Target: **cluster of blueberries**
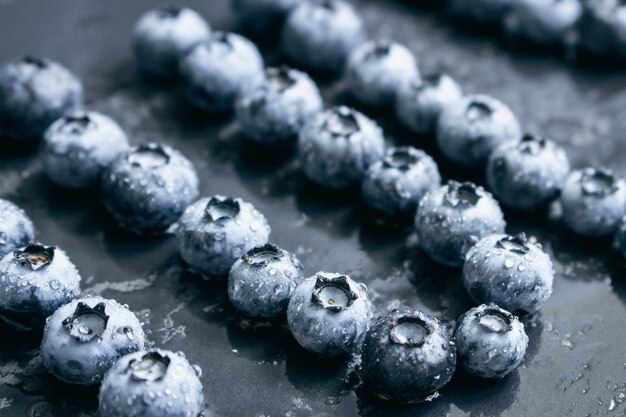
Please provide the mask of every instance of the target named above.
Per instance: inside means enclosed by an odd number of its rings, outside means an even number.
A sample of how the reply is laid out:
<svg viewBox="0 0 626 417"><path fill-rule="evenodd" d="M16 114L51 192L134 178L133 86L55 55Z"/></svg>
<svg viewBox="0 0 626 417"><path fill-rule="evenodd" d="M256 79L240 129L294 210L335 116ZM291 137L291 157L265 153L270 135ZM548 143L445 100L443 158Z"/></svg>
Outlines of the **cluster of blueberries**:
<svg viewBox="0 0 626 417"><path fill-rule="evenodd" d="M214 32L200 15L188 8L172 7L148 10L136 24L133 41L138 62L147 73L184 79L190 102L209 112L233 111L250 140L270 147L296 141L302 172L315 183L338 189L360 184L366 203L389 216L414 218L420 246L436 262L463 269L464 285L478 305L460 317L452 336L440 321L419 311L397 310L371 324L373 313L366 286L344 274L319 272L307 279L297 256L269 243L271 229L264 215L244 200L219 195L199 199L199 179L190 160L165 144L151 143L130 147L125 132L110 117L82 109L82 83L63 66L48 60L29 58L18 59L0 68L0 136L11 140L44 138L40 153L44 172L58 185L74 188L99 186L105 207L118 223L138 233L176 232L181 257L195 272L212 276L228 276L228 297L241 314L262 319L285 315L292 334L302 347L325 357L361 353L360 373L365 390L378 398L410 403L431 399L452 378L457 361L468 371L484 378L502 378L523 362L529 340L516 314L535 313L551 294L554 274L550 258L533 239L505 234L505 220L495 196L476 184L451 181L443 186L435 160L414 147L385 148L384 134L376 122L352 108L341 106L326 110L315 82L304 72L288 67L265 68L255 44L238 34ZM446 158L469 169L486 169L488 185L501 203L519 210L538 211L560 197L564 224L577 233L590 236L611 235L615 230L626 255L626 222L619 222L626 213L626 182L608 170L589 168L571 172L564 150L551 140L524 134L513 112L502 102L485 95L464 96L460 86L447 74L421 75L414 56L406 47L387 40L366 41L363 24L355 10L343 0L233 0L242 22L261 32L282 27L281 44L286 56L298 66L318 72L344 73L348 90L358 102L370 107L395 107L399 121L418 135L433 135ZM0 313L6 321L26 327L44 326L41 355L48 370L63 381L78 384L100 384L100 412L102 416L197 416L204 403L198 368L189 364L183 354L145 348L145 337L139 321L127 307L100 297L80 297L80 275L63 250L36 242L33 224L19 207L0 199ZM478 10L493 2L483 0L474 5Z"/></svg>

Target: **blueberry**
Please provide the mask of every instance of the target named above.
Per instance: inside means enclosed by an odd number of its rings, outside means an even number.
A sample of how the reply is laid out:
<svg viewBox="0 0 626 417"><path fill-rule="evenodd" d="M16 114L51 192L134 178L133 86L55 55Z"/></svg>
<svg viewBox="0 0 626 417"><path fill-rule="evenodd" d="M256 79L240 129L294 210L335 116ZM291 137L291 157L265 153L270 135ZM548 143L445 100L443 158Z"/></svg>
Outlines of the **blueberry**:
<svg viewBox="0 0 626 417"><path fill-rule="evenodd" d="M346 60L350 53L365 40L365 32L363 23L360 17L349 3L341 0L313 0L300 3L290 12L284 26L282 34L282 48L287 57L295 63L311 70L329 72L338 72L342 70Z"/></svg>
<svg viewBox="0 0 626 417"><path fill-rule="evenodd" d="M210 35L210 28L206 21L195 11L186 7L167 6L150 10L143 14L134 27L133 41L134 51L140 67L145 71L154 75L168 77L177 75L179 59L197 44L205 40Z"/></svg>
<svg viewBox="0 0 626 417"><path fill-rule="evenodd" d="M403 45L385 39L366 42L353 51L348 60L346 67L346 81L348 90L355 99L366 105L380 107L393 104L399 91L412 80L419 76L419 71L413 53Z"/></svg>
<svg viewBox="0 0 626 417"><path fill-rule="evenodd" d="M287 319L289 327L294 337L303 348L324 356L337 356L351 353L360 343L369 327L372 312L372 308L367 293L367 287L363 284L354 281L346 275L335 273L319 272L313 276L304 280L295 290L290 300L287 312Z"/></svg>
<svg viewBox="0 0 626 417"><path fill-rule="evenodd" d="M465 286L472 298L478 303L494 303L505 309L518 314L527 314L537 311L540 307L551 296L554 277L554 271L550 258L539 246L528 241L523 233L516 236L502 235L501 234L489 236L481 240L468 251L463 269L463 278Z"/></svg>
<svg viewBox="0 0 626 417"><path fill-rule="evenodd" d="M483 304L468 311L459 318L454 334L457 350L458 360L461 366L471 373L486 378L502 378L516 369L523 362L528 342L528 337L525 332L523 324L512 314L494 304L487 305Z"/></svg>
<svg viewBox="0 0 626 417"><path fill-rule="evenodd" d="M344 106L339 106L320 113L310 119L300 132L298 144L298 156L304 172L308 178L322 185L332 188L342 188L361 181L370 165L381 158L384 153L384 139L382 131L376 122L359 112Z"/></svg>
<svg viewBox="0 0 626 417"><path fill-rule="evenodd" d="M429 191L441 186L441 178L435 161L424 152L412 147L396 147L388 150L384 158L369 167L362 184L362 194L365 201L371 206L389 215L414 215L418 204L422 197Z"/></svg>
<svg viewBox="0 0 626 417"><path fill-rule="evenodd" d="M505 28L509 33L539 44L557 44L563 42L569 42L575 27L582 14L582 8L580 0L516 0L511 3L511 8L506 17L504 23Z"/></svg>
<svg viewBox="0 0 626 417"><path fill-rule="evenodd" d="M415 222L418 236L421 247L431 258L440 263L450 266L462 266L467 252L472 245L482 238L492 234L503 233L506 225L502 212L497 202L492 195L481 187L470 183L460 183L452 181L445 185L426 194L419 203Z"/></svg>
<svg viewBox="0 0 626 417"><path fill-rule="evenodd" d="M456 163L469 168L481 168L485 166L491 152L500 144L511 141L518 141L522 136L519 122L509 107L496 99L485 95L471 95L452 103L441 112L437 128L437 142L440 149L445 156Z"/></svg>
<svg viewBox="0 0 626 417"><path fill-rule="evenodd" d="M237 119L241 125L243 130L251 140L263 144L281 144L295 138L307 120L316 113L322 110L323 104L319 90L314 81L305 73L284 66L276 68L267 68L265 75L265 80L243 94L236 106Z"/></svg>
<svg viewBox="0 0 626 417"><path fill-rule="evenodd" d="M0 258L11 252L16 248L24 246L29 242L34 239L35 233L33 223L22 209L8 200L0 199Z"/></svg>
<svg viewBox="0 0 626 417"><path fill-rule="evenodd" d="M5 314L18 323L36 326L41 326L45 318L50 315L60 306L79 296L81 278L76 268L68 258L64 251L54 246L46 246L33 240L28 244L4 256L0 261L0 314Z"/></svg>
<svg viewBox="0 0 626 417"><path fill-rule="evenodd" d="M578 26L580 47L590 53L600 55L607 55L617 57L622 57L626 56L626 22L622 17L626 11L626 5L623 1L609 0L588 0L583 3L583 13Z"/></svg>
<svg viewBox="0 0 626 417"><path fill-rule="evenodd" d="M513 3L518 0L475 0L471 1L463 0L450 0L448 6L451 13L461 18L480 23L500 23Z"/></svg>
<svg viewBox="0 0 626 417"><path fill-rule="evenodd" d="M562 217L566 226L577 234L588 236L605 236L614 233L619 222L626 212L626 181L607 168L586 168L582 170L573 171L567 179L563 187L561 195Z"/></svg>
<svg viewBox="0 0 626 417"><path fill-rule="evenodd" d="M232 0L232 8L238 19L241 29L256 35L265 35L269 33L277 31L282 25L283 21L291 9L305 0Z"/></svg>
<svg viewBox="0 0 626 417"><path fill-rule="evenodd" d="M181 257L194 269L201 273L217 276L226 276L235 262L247 252L257 246L268 242L271 229L264 215L255 209L253 205L239 198L235 199L218 195L210 198L204 198L189 206L185 211L180 220L177 235Z"/></svg>
<svg viewBox="0 0 626 417"><path fill-rule="evenodd" d="M46 321L41 349L41 356L45 366L51 374L65 382L84 385L98 384L112 365L122 356L143 349L145 336L140 323L136 316L125 306L120 305L116 301L99 297L87 297L75 300L57 309Z"/></svg>
<svg viewBox="0 0 626 417"><path fill-rule="evenodd" d="M39 139L49 125L59 118L77 109L82 105L83 95L83 89L80 80L65 67L51 60L26 57L8 63L0 68L0 138L15 140L26 140Z"/></svg>
<svg viewBox="0 0 626 417"><path fill-rule="evenodd" d="M450 381L456 366L456 350L446 327L435 318L418 311L404 310L405 311L394 310L389 315L379 318L367 333L363 343L361 364L365 389L375 397L399 403L417 403L436 397L436 392Z"/></svg>
<svg viewBox="0 0 626 417"><path fill-rule="evenodd" d="M181 61L180 68L181 75L187 84L188 97L191 103L203 110L213 112L233 111L237 97L247 88L254 84L263 77L263 60L256 46L246 38L233 33L213 32L209 39L196 45Z"/></svg>
<svg viewBox="0 0 626 417"><path fill-rule="evenodd" d="M525 134L519 142L507 142L497 147L490 156L487 167L487 181L491 189L500 202L507 206L523 210L533 210L541 208L557 198L570 171L570 165L565 151L558 144L539 136Z"/></svg>
<svg viewBox="0 0 626 417"><path fill-rule="evenodd" d="M102 198L107 209L120 224L138 233L163 231L178 219L188 205L197 199L199 194L199 181L192 163L179 152L168 146L154 143L138 145L118 156L104 174L102 185Z"/></svg>
<svg viewBox="0 0 626 417"><path fill-rule="evenodd" d="M44 170L50 179L62 186L76 188L91 186L100 182L102 174L117 156L128 149L128 142L126 134L116 122L109 117L99 113L78 111L63 117L52 124L44 134L44 142L41 152L41 156Z"/></svg>
<svg viewBox="0 0 626 417"><path fill-rule="evenodd" d="M275 245L265 244L252 249L245 255L235 262L230 271L228 285L228 294L231 302L237 310L249 316L256 317L274 317L285 313L292 293L297 285L304 280L303 268L296 256L279 248Z"/></svg>
<svg viewBox="0 0 626 417"><path fill-rule="evenodd" d="M121 358L109 371L103 379L99 395L99 417L197 417L203 409L204 401L201 382L199 378L201 372L199 367L190 365L182 352L173 353L169 351L157 349L132 353Z"/></svg>
<svg viewBox="0 0 626 417"><path fill-rule="evenodd" d="M446 74L437 73L418 77L402 86L398 93L396 100L396 114L401 123L407 128L420 135L434 135L440 113L444 109L462 98L462 90L459 84Z"/></svg>

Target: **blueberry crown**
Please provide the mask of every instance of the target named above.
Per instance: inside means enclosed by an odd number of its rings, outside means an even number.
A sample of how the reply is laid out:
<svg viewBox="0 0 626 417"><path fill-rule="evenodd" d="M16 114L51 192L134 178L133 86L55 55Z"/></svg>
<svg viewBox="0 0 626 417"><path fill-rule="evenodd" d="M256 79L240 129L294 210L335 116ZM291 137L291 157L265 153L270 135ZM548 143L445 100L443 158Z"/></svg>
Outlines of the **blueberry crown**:
<svg viewBox="0 0 626 417"><path fill-rule="evenodd" d="M528 154L535 155L539 154L546 146L546 139L541 136L536 135L532 134L525 134L521 139L518 145L518 148L520 152Z"/></svg>
<svg viewBox="0 0 626 417"><path fill-rule="evenodd" d="M439 72L433 72L421 76L416 78L411 84L413 88L418 89L430 88L438 86L441 82L443 74Z"/></svg>
<svg viewBox="0 0 626 417"><path fill-rule="evenodd" d="M332 137L348 137L360 130L359 120L355 111L345 106L334 107L330 112L328 112L324 122L324 129L331 133Z"/></svg>
<svg viewBox="0 0 626 417"><path fill-rule="evenodd" d="M76 340L80 342L87 342L96 338L101 339L103 334L107 327L109 316L106 314L104 302L100 302L93 307L83 302L78 302L75 311L72 316L65 319L62 323Z"/></svg>
<svg viewBox="0 0 626 417"><path fill-rule="evenodd" d="M254 248L249 251L243 256L243 260L250 265L255 266L266 266L273 262L277 262L284 256L282 251L276 245L272 244L265 244Z"/></svg>
<svg viewBox="0 0 626 417"><path fill-rule="evenodd" d="M366 56L366 60L378 60L384 58L390 54L393 44L390 40L385 39L376 40L371 46L371 48L368 52Z"/></svg>
<svg viewBox="0 0 626 417"><path fill-rule="evenodd" d="M392 343L413 347L418 347L423 345L434 330L432 325L418 312L405 312L399 317L391 320L390 325L389 338Z"/></svg>
<svg viewBox="0 0 626 417"><path fill-rule="evenodd" d="M475 99L469 102L466 109L465 115L468 120L473 121L479 120L491 117L493 110L491 106L486 102Z"/></svg>
<svg viewBox="0 0 626 417"><path fill-rule="evenodd" d="M28 245L21 249L14 250L14 258L22 265L28 267L32 270L38 270L47 266L53 262L56 246L46 246L36 241L32 241Z"/></svg>
<svg viewBox="0 0 626 417"><path fill-rule="evenodd" d="M171 6L166 6L156 9L158 14L162 18L174 18L178 16L182 11L183 9L182 7L170 5Z"/></svg>
<svg viewBox="0 0 626 417"><path fill-rule="evenodd" d="M347 276L343 275L332 277L326 277L319 275L316 279L314 290L311 297L312 302L321 306L324 308L333 312L338 312L351 306L358 296L351 288Z"/></svg>
<svg viewBox="0 0 626 417"><path fill-rule="evenodd" d="M162 145L154 143L150 143L148 144L142 144L138 146L133 150L127 154L127 158L132 166L144 169L154 169L168 164L170 160L170 156L166 149Z"/></svg>
<svg viewBox="0 0 626 417"><path fill-rule="evenodd" d="M89 116L88 114L81 114L79 115L71 115L63 117L63 128L68 129L74 134L80 134L84 132L88 128L92 126L94 122Z"/></svg>
<svg viewBox="0 0 626 417"><path fill-rule="evenodd" d="M582 171L582 175L580 181L583 194L596 197L604 197L617 191L618 187L618 181L616 176L611 170L603 168L588 168Z"/></svg>
<svg viewBox="0 0 626 417"><path fill-rule="evenodd" d="M216 31L211 33L209 45L211 45L215 43L220 43L232 48L232 44L230 40L230 34L227 32L220 31Z"/></svg>
<svg viewBox="0 0 626 417"><path fill-rule="evenodd" d="M235 218L241 211L240 205L238 201L229 197L212 197L207 204L204 210L205 218L207 221L212 222L224 221Z"/></svg>
<svg viewBox="0 0 626 417"><path fill-rule="evenodd" d="M454 181L450 181L448 184L448 190L444 198L447 203L448 204L453 207L474 206L477 204L481 197L481 189L474 184L469 182L461 183Z"/></svg>
<svg viewBox="0 0 626 417"><path fill-rule="evenodd" d="M528 240L525 233L521 232L515 236L506 236L497 241L496 247L506 250L513 253L522 255L526 254L530 251L530 247L528 244Z"/></svg>
<svg viewBox="0 0 626 417"><path fill-rule="evenodd" d="M390 150L387 154L383 159L383 166L386 168L394 168L405 171L416 165L421 159L421 155L414 148L408 147L400 147Z"/></svg>
<svg viewBox="0 0 626 417"><path fill-rule="evenodd" d="M476 313L476 318L481 327L490 332L497 333L505 333L512 330L512 324L515 320L515 316L493 304L490 305L481 310Z"/></svg>
<svg viewBox="0 0 626 417"><path fill-rule="evenodd" d="M132 380L140 382L151 382L161 380L166 374L170 364L171 360L167 355L162 355L158 352L148 352L139 359L134 359L129 362L128 367Z"/></svg>
<svg viewBox="0 0 626 417"><path fill-rule="evenodd" d="M317 6L328 10L335 10L336 4L335 0L317 0L316 3Z"/></svg>
<svg viewBox="0 0 626 417"><path fill-rule="evenodd" d="M32 65L40 69L46 68L48 64L46 60L43 59L30 56L24 56L20 61L21 63L29 65Z"/></svg>
<svg viewBox="0 0 626 417"><path fill-rule="evenodd" d="M297 83L297 79L293 75L292 71L289 67L282 65L284 66L268 68L266 71L266 76L268 84L271 89L279 92L283 92L287 90L293 86Z"/></svg>

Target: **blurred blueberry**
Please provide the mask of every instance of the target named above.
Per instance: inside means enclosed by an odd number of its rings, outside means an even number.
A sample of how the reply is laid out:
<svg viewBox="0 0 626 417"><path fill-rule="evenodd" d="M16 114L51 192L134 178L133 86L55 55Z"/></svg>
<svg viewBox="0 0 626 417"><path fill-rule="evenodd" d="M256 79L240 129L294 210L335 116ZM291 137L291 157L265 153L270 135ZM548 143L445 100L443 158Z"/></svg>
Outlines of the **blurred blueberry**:
<svg viewBox="0 0 626 417"><path fill-rule="evenodd" d="M588 52L598 55L606 55L610 57L622 57L626 56L626 18L623 17L626 13L626 5L623 1L617 0L587 0L583 2L583 13L578 26L579 37L578 35L580 47Z"/></svg>
<svg viewBox="0 0 626 417"><path fill-rule="evenodd" d="M580 0L516 0L511 3L511 8L504 21L505 30L511 34L539 44L557 44L563 42L569 43L574 33L574 29L582 14L582 6Z"/></svg>
<svg viewBox="0 0 626 417"><path fill-rule="evenodd" d="M35 233L33 223L24 211L19 207L8 200L0 199L0 259L15 249L26 245L35 238Z"/></svg>

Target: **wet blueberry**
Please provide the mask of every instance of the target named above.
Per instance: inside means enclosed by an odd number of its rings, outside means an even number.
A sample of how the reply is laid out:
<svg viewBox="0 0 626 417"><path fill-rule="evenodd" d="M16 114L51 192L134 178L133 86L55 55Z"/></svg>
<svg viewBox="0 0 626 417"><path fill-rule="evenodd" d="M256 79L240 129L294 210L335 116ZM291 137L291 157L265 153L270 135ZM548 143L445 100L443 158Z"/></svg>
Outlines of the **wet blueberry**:
<svg viewBox="0 0 626 417"><path fill-rule="evenodd" d="M235 262L247 252L257 246L267 243L270 235L271 229L264 215L255 209L253 205L239 198L235 199L218 195L210 198L203 198L188 207L180 219L177 235L181 257L195 270L201 273L216 276L226 276Z"/></svg>
<svg viewBox="0 0 626 417"><path fill-rule="evenodd" d="M492 195L481 187L470 183L460 183L452 181L445 185L426 194L419 203L415 222L420 245L425 252L437 262L451 266L462 266L468 249L482 238L494 234L503 233L506 224L501 210L497 202Z"/></svg>
<svg viewBox="0 0 626 417"><path fill-rule="evenodd" d="M519 122L509 107L496 99L485 95L471 95L452 103L442 111L437 128L437 143L443 154L451 160L463 166L470 168L484 168L491 153L500 144L519 140L522 136Z"/></svg>
<svg viewBox="0 0 626 417"><path fill-rule="evenodd" d="M191 103L203 110L213 112L221 112L233 110L237 98L243 91L263 78L263 60L258 50L254 44L242 36L233 33L213 32L207 40L196 45L181 60L180 69L181 75L187 84L187 95Z"/></svg>
<svg viewBox="0 0 626 417"><path fill-rule="evenodd" d="M351 353L358 346L369 327L372 314L372 309L367 293L367 287L363 284L355 282L346 275L335 273L319 272L313 276L304 280L295 290L290 300L287 312L288 325L294 337L303 348L324 356L337 356Z"/></svg>
<svg viewBox="0 0 626 417"><path fill-rule="evenodd" d="M446 327L435 318L418 311L404 310L405 311L394 310L389 315L379 318L365 336L362 348L362 370L365 389L373 396L396 403L418 403L435 397L437 391L450 381L456 366L456 350Z"/></svg>
<svg viewBox="0 0 626 417"><path fill-rule="evenodd" d="M42 325L46 317L50 315L60 306L79 296L81 278L76 268L62 250L54 246L46 246L33 240L25 246L5 255L0 261L0 314L4 313L12 319L20 323L31 325Z"/></svg>
<svg viewBox="0 0 626 417"><path fill-rule="evenodd" d="M454 333L459 364L469 372L484 378L502 378L516 369L523 362L528 342L528 337L525 332L523 324L512 314L494 304L487 305L483 304L468 311L459 318Z"/></svg>
<svg viewBox="0 0 626 417"><path fill-rule="evenodd" d="M307 120L322 109L323 105L321 96L318 88L314 81L305 73L285 67L267 68L265 76L265 80L243 94L236 106L236 112L237 118L243 130L250 139L261 144L280 144L295 139Z"/></svg>
<svg viewBox="0 0 626 417"><path fill-rule="evenodd" d="M419 76L419 72L415 58L412 52L404 46L388 40L367 41L353 51L346 64L346 81L348 90L355 99L366 105L379 107L393 104L399 91L412 80Z"/></svg>
<svg viewBox="0 0 626 417"><path fill-rule="evenodd" d="M504 23L505 29L511 34L539 44L557 44L563 42L568 42L574 33L574 29L583 12L580 0L517 0L512 2L511 8L506 17Z"/></svg>
<svg viewBox="0 0 626 417"><path fill-rule="evenodd" d="M282 27L283 21L291 9L305 0L232 0L232 8L239 22L240 28L246 32L249 32L255 35L263 36L276 31Z"/></svg>
<svg viewBox="0 0 626 417"><path fill-rule="evenodd" d="M102 198L107 209L118 223L138 233L163 231L178 219L188 205L197 199L199 192L199 181L192 163L178 151L166 145L150 143L134 147L117 157L103 175L102 187Z"/></svg>
<svg viewBox="0 0 626 417"><path fill-rule="evenodd" d="M412 147L396 147L388 150L384 158L369 167L362 184L362 194L364 199L370 206L390 215L414 215L418 204L422 197L429 191L441 186L441 177L437 166L434 160L424 152Z"/></svg>
<svg viewBox="0 0 626 417"><path fill-rule="evenodd" d="M418 77L402 86L398 93L396 100L396 114L401 123L407 128L420 135L434 135L436 129L439 116L443 109L458 101L462 98L462 90L459 84L446 74L437 73Z"/></svg>
<svg viewBox="0 0 626 417"><path fill-rule="evenodd" d="M550 257L543 251L539 245L529 242L524 234L513 236L498 234L482 239L468 251L463 269L463 278L465 286L472 298L478 303L494 303L507 310L519 314L525 314L535 312L545 303L552 293L554 274L553 266Z"/></svg>
<svg viewBox="0 0 626 417"><path fill-rule="evenodd" d="M199 378L201 372L199 367L191 365L181 352L174 353L169 351L157 349L131 353L121 358L107 373L102 382L99 395L99 417L198 417L204 406L204 398L202 390L202 384Z"/></svg>
<svg viewBox="0 0 626 417"><path fill-rule="evenodd" d="M309 120L300 132L298 144L298 156L304 172L308 178L324 186L332 188L342 188L360 182L369 166L382 157L384 153L384 139L382 131L376 122L359 112L345 106L340 106L325 111L316 115Z"/></svg>
<svg viewBox="0 0 626 417"><path fill-rule="evenodd" d="M487 167L487 181L491 190L499 201L507 206L523 210L534 210L544 207L558 196L570 171L570 165L566 154L562 147L552 141L536 135L526 135L518 142L507 142L497 147L490 156Z"/></svg>
<svg viewBox="0 0 626 417"><path fill-rule="evenodd" d="M65 67L51 60L27 57L9 62L0 68L0 138L12 140L26 140L39 139L49 125L59 118L77 109L82 105L83 91L81 81Z"/></svg>
<svg viewBox="0 0 626 417"><path fill-rule="evenodd" d="M41 349L41 356L44 364L50 373L65 382L84 385L98 384L104 375L119 358L129 353L144 349L144 333L138 319L127 307L120 305L116 301L99 297L87 297L75 300L59 308L46 321Z"/></svg>
<svg viewBox="0 0 626 417"><path fill-rule="evenodd" d="M511 6L517 0L474 0L470 1L464 0L450 0L448 3L449 10L457 17L480 23L492 23L499 24L504 17Z"/></svg>
<svg viewBox="0 0 626 417"><path fill-rule="evenodd" d="M19 207L8 200L0 199L0 258L11 252L16 248L24 246L29 242L34 239L35 235L34 227L32 222L24 211Z"/></svg>
<svg viewBox="0 0 626 417"><path fill-rule="evenodd" d="M304 278L302 265L294 254L285 251L272 244L266 244L252 249L245 255L235 262L229 273L228 288L229 299L236 309L246 315L254 317L274 317L285 313L292 293L296 287Z"/></svg>
<svg viewBox="0 0 626 417"><path fill-rule="evenodd" d="M566 226L577 234L588 236L605 236L614 233L619 222L626 212L626 181L610 170L603 168L584 168L586 169L573 171L564 184L561 195L562 217Z"/></svg>
<svg viewBox="0 0 626 417"><path fill-rule="evenodd" d="M41 155L44 170L50 179L62 186L75 188L91 186L99 183L103 172L119 154L127 150L128 142L126 134L114 120L107 116L93 112L75 112L56 121L46 130Z"/></svg>
<svg viewBox="0 0 626 417"><path fill-rule="evenodd" d="M195 45L205 40L210 35L210 28L206 21L195 11L185 7L168 6L150 10L141 16L134 27L133 42L134 50L138 63L143 70L154 75L170 77L178 74L178 60Z"/></svg>
<svg viewBox="0 0 626 417"><path fill-rule="evenodd" d="M346 60L350 53L365 40L365 33L363 23L360 17L349 3L341 0L314 0L302 2L294 8L287 17L282 34L282 48L287 57L296 64L315 71L340 72L343 68Z"/></svg>
<svg viewBox="0 0 626 417"><path fill-rule="evenodd" d="M623 17L626 12L626 4L620 0L588 0L583 3L583 13L578 25L579 35L579 43L581 48L593 54L621 57L626 56L626 21Z"/></svg>

